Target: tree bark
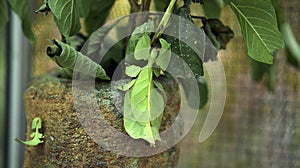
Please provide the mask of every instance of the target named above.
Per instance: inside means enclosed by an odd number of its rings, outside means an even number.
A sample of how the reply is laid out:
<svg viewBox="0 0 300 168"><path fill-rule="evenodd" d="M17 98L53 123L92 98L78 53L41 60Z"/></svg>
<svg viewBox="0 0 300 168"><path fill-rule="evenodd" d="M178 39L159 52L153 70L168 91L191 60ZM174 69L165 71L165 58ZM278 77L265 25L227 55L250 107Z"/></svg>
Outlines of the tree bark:
<svg viewBox="0 0 300 168"><path fill-rule="evenodd" d="M28 130L27 139L30 139L31 129L31 121L36 117L42 118L42 127L41 131L44 135L44 143L34 147L26 146L25 155L24 167L119 167L141 167L145 168L162 167L176 167L179 151L177 147L173 147L161 153L152 156L142 157L129 157L123 156L115 152L108 151L105 145L115 143L119 145L126 142L117 139L115 132L111 132L110 126L121 133L126 134L123 125L123 118L112 101L116 94L111 91L109 82L96 83L95 94L87 93L83 93L86 100L86 105L83 101L79 102L80 108L75 107L79 105L74 106L74 96L72 93L72 81L58 78L48 75L34 80L32 84L27 90L25 94L25 101ZM177 95L178 88L176 84L172 82L168 82L164 84L167 97L172 97L172 100L168 100L165 110L162 124L161 131L165 130L171 126L178 114L173 111L178 111L180 103L180 96ZM81 115L87 113L90 105L89 98L97 99L101 114L95 113L94 117L83 119ZM147 144L146 141L129 139L127 144ZM106 120L109 126L100 123L99 116ZM89 123L92 124L93 128L86 127ZM103 139L103 135L110 138ZM151 148L147 148L151 154ZM143 150L141 149L135 149L134 151ZM97 137L100 133L102 137ZM96 142L95 139L102 140Z"/></svg>

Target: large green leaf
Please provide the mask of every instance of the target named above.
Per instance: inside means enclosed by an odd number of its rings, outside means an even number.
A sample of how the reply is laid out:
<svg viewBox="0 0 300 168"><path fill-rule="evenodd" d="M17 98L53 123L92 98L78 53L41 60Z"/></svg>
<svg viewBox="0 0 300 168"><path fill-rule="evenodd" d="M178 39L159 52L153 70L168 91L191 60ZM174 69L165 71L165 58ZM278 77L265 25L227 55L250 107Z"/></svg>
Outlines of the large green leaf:
<svg viewBox="0 0 300 168"><path fill-rule="evenodd" d="M4 28L5 28L9 18L8 17L7 1L5 0L0 0L0 31L1 33Z"/></svg>
<svg viewBox="0 0 300 168"><path fill-rule="evenodd" d="M76 34L80 30L81 26L80 27L79 13L76 5L75 0L48 0L48 3L49 7L55 18L55 20L58 26L61 33L67 38L68 38L71 36Z"/></svg>
<svg viewBox="0 0 300 168"><path fill-rule="evenodd" d="M248 55L255 60L263 63L272 64L274 59L272 54L278 49L283 47L283 41L280 32L279 32L277 23L276 16L274 9L270 0L257 0L253 1L239 0L233 0L229 3L231 7L238 19L243 33L248 51Z"/></svg>
<svg viewBox="0 0 300 168"><path fill-rule="evenodd" d="M195 76L203 75L203 70L202 61L203 55L205 51L205 37L203 32L195 26L194 26L192 22L190 13L190 9L185 7L181 7L174 13L180 16L179 18L175 18L174 17L175 21L171 21L171 23L165 31L172 32L176 35L176 37L172 37L165 35L162 36L167 42L171 44L171 49L172 53L176 54L176 55L181 58L176 60L183 60L185 64L178 62L172 57L173 61L171 61L169 67L169 71L172 72L176 76L180 76L184 78L189 75L189 69L191 69ZM197 44L197 48L198 54L195 49L189 45L184 42L187 41L192 41L193 45ZM188 65L188 67L184 65Z"/></svg>
<svg viewBox="0 0 300 168"><path fill-rule="evenodd" d="M34 34L32 30L32 19L30 7L29 2L28 0L9 0L9 2L11 6L14 11L20 18L22 22L22 26L23 32L25 35L30 41L30 42L34 42L35 39Z"/></svg>
<svg viewBox="0 0 300 168"><path fill-rule="evenodd" d="M98 64L89 58L68 45L57 40L53 40L54 46L51 46L47 48L47 53L50 58L54 61L61 67L63 68L63 77L67 78L71 78L73 75L73 71L79 72L85 75L90 76L91 76L95 74L95 78L99 80L108 80L110 79L107 75L104 69Z"/></svg>

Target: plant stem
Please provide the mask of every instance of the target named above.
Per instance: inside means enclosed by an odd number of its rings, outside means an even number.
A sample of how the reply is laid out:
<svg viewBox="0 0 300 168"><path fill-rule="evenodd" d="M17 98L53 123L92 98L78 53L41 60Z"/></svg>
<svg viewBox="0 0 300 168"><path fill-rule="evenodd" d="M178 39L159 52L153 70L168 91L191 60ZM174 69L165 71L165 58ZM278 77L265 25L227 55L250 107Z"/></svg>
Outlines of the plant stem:
<svg viewBox="0 0 300 168"><path fill-rule="evenodd" d="M149 11L150 7L151 0L143 0L142 5L142 11Z"/></svg>
<svg viewBox="0 0 300 168"><path fill-rule="evenodd" d="M131 13L138 12L140 8L136 0L129 0L129 1L131 8Z"/></svg>
<svg viewBox="0 0 300 168"><path fill-rule="evenodd" d="M175 5L177 0L171 0L162 18L154 35L152 39L151 44L153 44L161 35L164 31L166 27L172 13L174 6Z"/></svg>

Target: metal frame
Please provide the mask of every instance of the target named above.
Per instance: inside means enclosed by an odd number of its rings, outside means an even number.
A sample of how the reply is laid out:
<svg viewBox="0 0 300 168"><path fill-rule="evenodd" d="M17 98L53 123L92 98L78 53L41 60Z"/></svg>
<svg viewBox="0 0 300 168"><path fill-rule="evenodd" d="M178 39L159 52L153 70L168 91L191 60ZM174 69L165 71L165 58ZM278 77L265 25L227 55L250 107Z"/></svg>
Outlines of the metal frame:
<svg viewBox="0 0 300 168"><path fill-rule="evenodd" d="M15 13L11 12L9 26L7 34L8 38L7 45L8 43L7 51L6 56L7 54L6 85L6 124L6 136L5 163L4 167L11 168L23 167L24 153L24 145L17 142L13 139L17 138L26 139L26 120L25 111L23 103L23 94L27 86L27 84L30 78L31 70L31 49L30 45L28 41L24 36L22 30L21 22L19 18Z"/></svg>

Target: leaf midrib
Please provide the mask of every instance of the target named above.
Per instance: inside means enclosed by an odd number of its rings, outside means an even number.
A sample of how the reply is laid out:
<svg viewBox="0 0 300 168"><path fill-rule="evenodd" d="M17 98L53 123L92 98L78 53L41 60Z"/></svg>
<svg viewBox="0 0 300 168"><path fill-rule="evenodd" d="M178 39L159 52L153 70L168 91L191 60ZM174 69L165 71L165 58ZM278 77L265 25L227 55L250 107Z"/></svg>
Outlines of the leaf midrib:
<svg viewBox="0 0 300 168"><path fill-rule="evenodd" d="M251 23L247 18L242 12L243 11L240 11L238 7L232 2L229 3L235 8L235 10L239 11L238 12L245 20L252 29L257 36L258 38L266 49L270 52L269 48L268 47L264 42L264 41L260 36L258 32L256 30L252 25Z"/></svg>

